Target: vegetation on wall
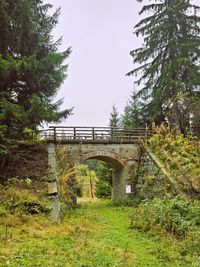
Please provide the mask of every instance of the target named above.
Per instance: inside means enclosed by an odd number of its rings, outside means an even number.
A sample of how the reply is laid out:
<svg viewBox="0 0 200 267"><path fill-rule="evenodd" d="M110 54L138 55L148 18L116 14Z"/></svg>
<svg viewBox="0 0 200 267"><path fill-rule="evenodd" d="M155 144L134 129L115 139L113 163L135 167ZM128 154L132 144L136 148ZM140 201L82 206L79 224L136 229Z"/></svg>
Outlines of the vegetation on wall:
<svg viewBox="0 0 200 267"><path fill-rule="evenodd" d="M194 136L188 135L186 138L182 135L178 135L168 129L164 125L157 129L157 133L150 139L149 147L154 153L161 161L165 167L168 172L173 176L183 192L184 192L192 197L200 197L200 145L198 140Z"/></svg>

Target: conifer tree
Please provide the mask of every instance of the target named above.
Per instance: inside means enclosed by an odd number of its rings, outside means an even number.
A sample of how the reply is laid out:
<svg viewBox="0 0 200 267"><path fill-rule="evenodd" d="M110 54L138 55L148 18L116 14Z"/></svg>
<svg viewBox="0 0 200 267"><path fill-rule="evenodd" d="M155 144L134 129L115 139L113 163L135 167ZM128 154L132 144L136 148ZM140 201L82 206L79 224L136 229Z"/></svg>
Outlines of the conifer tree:
<svg viewBox="0 0 200 267"><path fill-rule="evenodd" d="M110 114L109 125L111 127L119 127L120 125L120 119L119 114L115 105L113 105L112 108L112 110Z"/></svg>
<svg viewBox="0 0 200 267"><path fill-rule="evenodd" d="M132 128L132 119L131 115L132 115L131 109L128 103L127 103L124 109L124 111L122 115L121 121L122 123L122 127L126 129L127 128Z"/></svg>
<svg viewBox="0 0 200 267"><path fill-rule="evenodd" d="M145 127L145 126L147 122L150 123L150 112L147 110L145 109L147 108L144 102L143 104L137 97L137 93L135 92L133 92L131 96L124 109L124 113L121 120L122 122L122 127L125 128L134 128Z"/></svg>
<svg viewBox="0 0 200 267"><path fill-rule="evenodd" d="M64 60L70 55L70 48L63 52L58 52L58 48L60 44L61 40L54 42L52 36L52 31L58 22L60 10L59 8L53 15L49 15L49 10L53 7L49 4L45 4L40 0L15 0L1 0L0 3L0 93L0 124L6 126L6 135L12 138L20 138L25 128L35 129L44 122L57 122L61 119L67 117L70 113L70 109L59 111L63 100L53 101L65 77L66 77L67 65L63 64Z"/></svg>
<svg viewBox="0 0 200 267"><path fill-rule="evenodd" d="M152 112L151 116L151 120L159 124L161 122L165 120L183 132L189 126L190 122L189 118L191 114L186 114L185 98L199 98L199 86L200 82L199 67L200 49L199 51L200 39L200 18L198 14L200 7L194 5L188 0L160 0L152 4L144 6L140 12L140 16L147 12L152 14L150 16L143 19L135 26L135 33L144 37L144 43L142 47L131 51L134 63L140 65L128 73L128 75L141 75L137 81L137 85L142 85L142 89L137 94L137 98L142 100L145 104L146 110Z"/></svg>

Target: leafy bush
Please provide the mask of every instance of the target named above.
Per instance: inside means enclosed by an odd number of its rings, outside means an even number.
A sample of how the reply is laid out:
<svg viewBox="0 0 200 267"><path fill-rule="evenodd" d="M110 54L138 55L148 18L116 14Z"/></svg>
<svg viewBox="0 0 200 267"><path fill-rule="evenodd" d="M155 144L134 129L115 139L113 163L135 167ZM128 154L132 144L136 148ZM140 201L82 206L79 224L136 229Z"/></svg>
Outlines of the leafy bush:
<svg viewBox="0 0 200 267"><path fill-rule="evenodd" d="M167 196L163 199L155 199L148 203L143 203L138 206L134 211L131 218L131 227L146 232L151 231L149 232L160 231L170 234L176 237L183 237L187 236L190 232L194 231L200 224L200 208L198 203L193 202L193 203L186 200L183 197L179 196L172 198L169 196Z"/></svg>
<svg viewBox="0 0 200 267"><path fill-rule="evenodd" d="M109 183L110 182L101 180L97 182L96 185L96 191L95 193L96 197L101 198L110 198L111 196L111 188Z"/></svg>
<svg viewBox="0 0 200 267"><path fill-rule="evenodd" d="M141 202L141 199L136 197L126 197L128 198L124 198L116 199L112 200L112 201L111 205L117 207L123 206L138 207L138 206Z"/></svg>

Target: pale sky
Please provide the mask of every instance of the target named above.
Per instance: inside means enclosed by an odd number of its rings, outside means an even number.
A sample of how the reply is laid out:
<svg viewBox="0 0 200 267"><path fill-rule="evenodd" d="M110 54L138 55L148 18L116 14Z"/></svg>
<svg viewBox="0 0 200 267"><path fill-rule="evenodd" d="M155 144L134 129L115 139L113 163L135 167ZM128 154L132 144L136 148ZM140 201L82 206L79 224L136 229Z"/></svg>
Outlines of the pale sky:
<svg viewBox="0 0 200 267"><path fill-rule="evenodd" d="M151 0L144 0L143 3L139 3L135 0L45 0L45 2L51 3L56 8L61 6L61 15L59 19L59 23L53 33L55 39L63 35L63 42L60 49L64 50L70 46L72 47L72 53L68 61L69 65L68 76L61 88L57 97L65 97L63 108L69 108L74 106L74 115L70 116L66 121L63 121L62 125L76 126L107 126L109 121L109 115L114 104L115 104L121 114L127 101L134 88L133 81L133 77L128 77L124 75L133 69L132 57L129 55L130 51L140 46L142 42L133 33L134 25L141 19L138 14L144 3L149 3ZM198 4L199 0L192 1Z"/></svg>
<svg viewBox="0 0 200 267"><path fill-rule="evenodd" d="M119 112L122 113L127 100L133 88L133 79L124 75L133 68L132 59L128 53L139 45L139 41L133 33L133 27L139 20L138 12L143 5L135 0L46 0L45 2L51 3L54 7L61 7L61 15L59 19L59 23L53 33L55 39L63 35L63 42L60 49L63 50L70 46L72 47L72 53L68 61L69 65L68 76L61 88L58 97L65 97L63 108L74 106L74 115L62 123L63 125L78 126L108 126L109 115L114 104L118 107Z"/></svg>

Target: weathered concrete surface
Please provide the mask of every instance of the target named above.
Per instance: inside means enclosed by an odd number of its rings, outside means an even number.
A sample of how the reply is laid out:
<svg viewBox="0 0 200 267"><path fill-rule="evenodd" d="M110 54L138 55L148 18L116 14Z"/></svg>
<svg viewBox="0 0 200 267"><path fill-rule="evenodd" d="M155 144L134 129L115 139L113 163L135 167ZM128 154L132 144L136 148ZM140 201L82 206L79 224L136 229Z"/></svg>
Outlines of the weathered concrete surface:
<svg viewBox="0 0 200 267"><path fill-rule="evenodd" d="M57 172L56 152L56 148L54 143L50 143L48 146L48 174L49 172L48 179L48 192L51 205L51 218L55 221L59 222L61 218L60 217L61 213L60 206L59 193L58 189Z"/></svg>

